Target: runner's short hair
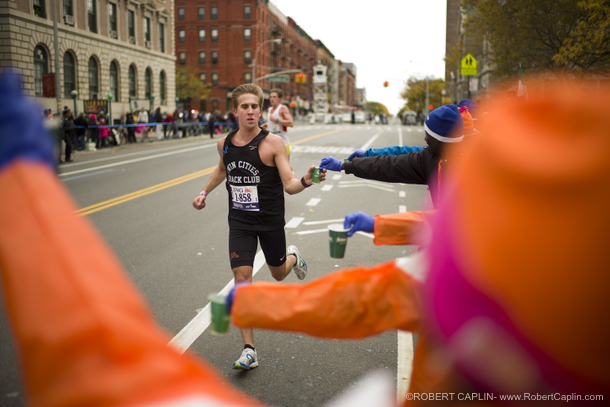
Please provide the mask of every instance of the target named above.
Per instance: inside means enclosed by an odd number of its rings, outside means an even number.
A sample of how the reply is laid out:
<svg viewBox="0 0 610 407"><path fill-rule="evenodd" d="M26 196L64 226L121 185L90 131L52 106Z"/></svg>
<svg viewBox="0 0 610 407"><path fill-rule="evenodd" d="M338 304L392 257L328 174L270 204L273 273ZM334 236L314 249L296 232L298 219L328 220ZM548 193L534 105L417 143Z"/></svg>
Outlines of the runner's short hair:
<svg viewBox="0 0 610 407"><path fill-rule="evenodd" d="M284 93L283 92L281 89L275 88L270 90L270 96L272 93L276 93L280 99L283 98Z"/></svg>
<svg viewBox="0 0 610 407"><path fill-rule="evenodd" d="M243 84L234 89L232 93L232 98L234 109L238 109L238 103L239 97L245 94L252 94L258 97L259 101L259 106L261 110L263 105L264 99L264 94L262 89L256 84L249 83L247 84Z"/></svg>

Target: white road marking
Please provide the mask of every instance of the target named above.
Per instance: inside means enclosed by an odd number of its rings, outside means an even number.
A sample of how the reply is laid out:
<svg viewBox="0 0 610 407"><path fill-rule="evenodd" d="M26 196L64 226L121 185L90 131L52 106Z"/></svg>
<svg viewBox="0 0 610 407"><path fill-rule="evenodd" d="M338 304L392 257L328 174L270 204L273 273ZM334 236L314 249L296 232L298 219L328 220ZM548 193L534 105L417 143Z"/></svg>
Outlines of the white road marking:
<svg viewBox="0 0 610 407"><path fill-rule="evenodd" d="M123 165L138 162L149 160L172 155L179 154L202 149L212 148L216 146L216 144L207 144L209 145L195 147L173 151L149 156L143 157L136 159L122 161L96 167L87 168L87 169L73 171L59 174L60 177L64 177L64 176L99 170ZM114 157L115 160L118 157Z"/></svg>
<svg viewBox="0 0 610 407"><path fill-rule="evenodd" d="M169 345L174 346L182 355L194 342L207 328L211 323L210 303L208 302L204 308L169 342ZM253 268L253 277L265 263L265 258L261 249L255 256ZM220 295L226 295L234 285L234 278L220 291Z"/></svg>
<svg viewBox="0 0 610 407"><path fill-rule="evenodd" d="M303 217L293 217L285 226L285 228L297 228L299 225L304 219Z"/></svg>
<svg viewBox="0 0 610 407"><path fill-rule="evenodd" d="M360 148L363 150L367 150L370 146L379 136L383 131L383 130L376 134L366 143Z"/></svg>
<svg viewBox="0 0 610 407"><path fill-rule="evenodd" d="M313 225L317 224L330 223L342 222L345 220L342 218L340 219L327 220L317 221L312 221L302 223L305 225Z"/></svg>
<svg viewBox="0 0 610 407"><path fill-rule="evenodd" d="M369 187L378 189L390 192L395 192L395 190L390 188L385 187L378 185L374 185L363 183L359 183L357 184L339 185L340 188L347 188L352 187L360 188Z"/></svg>
<svg viewBox="0 0 610 407"><path fill-rule="evenodd" d="M315 206L322 200L319 198L311 198L306 204L306 206Z"/></svg>
<svg viewBox="0 0 610 407"><path fill-rule="evenodd" d="M295 234L302 235L319 233L324 232L328 232L328 229L326 228L324 229L320 229L305 231L296 232Z"/></svg>
<svg viewBox="0 0 610 407"><path fill-rule="evenodd" d="M399 330L397 332L397 398L399 405L403 405L410 384L413 367L413 358L414 354L413 343L413 337L412 333Z"/></svg>
<svg viewBox="0 0 610 407"><path fill-rule="evenodd" d="M369 238L374 239L374 234L369 233L361 231L359 231L355 233Z"/></svg>
<svg viewBox="0 0 610 407"><path fill-rule="evenodd" d="M397 145L402 146L403 146L402 131L402 129L400 128L398 129L399 133L399 144Z"/></svg>
<svg viewBox="0 0 610 407"><path fill-rule="evenodd" d="M333 187L333 185L329 184L325 185L324 185L321 190L324 191L330 191Z"/></svg>
<svg viewBox="0 0 610 407"><path fill-rule="evenodd" d="M340 174L336 174L332 176L332 180L338 180L343 176Z"/></svg>
<svg viewBox="0 0 610 407"><path fill-rule="evenodd" d="M397 353L398 357L397 364L397 400L402 403L405 399L410 383L413 366L414 349L413 348L413 337L412 333L398 330L397 333ZM406 205L399 205L399 212L403 213L407 211Z"/></svg>
<svg viewBox="0 0 610 407"><path fill-rule="evenodd" d="M402 198L406 197L406 192L404 191L400 191L399 193L399 197Z"/></svg>

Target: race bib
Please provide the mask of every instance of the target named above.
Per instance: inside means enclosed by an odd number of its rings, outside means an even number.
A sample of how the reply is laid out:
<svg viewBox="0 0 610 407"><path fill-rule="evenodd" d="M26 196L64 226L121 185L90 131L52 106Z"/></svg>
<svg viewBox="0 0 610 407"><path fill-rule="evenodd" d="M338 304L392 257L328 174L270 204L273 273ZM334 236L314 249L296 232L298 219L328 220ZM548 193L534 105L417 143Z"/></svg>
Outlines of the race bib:
<svg viewBox="0 0 610 407"><path fill-rule="evenodd" d="M233 209L247 211L260 211L257 186L237 186L231 185L231 191L232 197Z"/></svg>
<svg viewBox="0 0 610 407"><path fill-rule="evenodd" d="M277 123L270 121L268 123L267 130L271 133L276 134L276 135L280 133L281 129L281 126Z"/></svg>

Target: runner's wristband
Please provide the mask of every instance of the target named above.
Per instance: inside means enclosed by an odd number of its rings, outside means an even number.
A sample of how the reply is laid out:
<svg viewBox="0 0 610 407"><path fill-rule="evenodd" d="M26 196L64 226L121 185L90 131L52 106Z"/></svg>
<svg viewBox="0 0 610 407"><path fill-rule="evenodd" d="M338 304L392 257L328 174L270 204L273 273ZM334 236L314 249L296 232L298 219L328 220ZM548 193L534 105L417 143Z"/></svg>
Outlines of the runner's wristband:
<svg viewBox="0 0 610 407"><path fill-rule="evenodd" d="M301 182L304 187L307 188L313 185L308 185L304 179L304 175L301 179Z"/></svg>
<svg viewBox="0 0 610 407"><path fill-rule="evenodd" d="M198 194L203 195L207 198L208 194L206 191L203 190Z"/></svg>

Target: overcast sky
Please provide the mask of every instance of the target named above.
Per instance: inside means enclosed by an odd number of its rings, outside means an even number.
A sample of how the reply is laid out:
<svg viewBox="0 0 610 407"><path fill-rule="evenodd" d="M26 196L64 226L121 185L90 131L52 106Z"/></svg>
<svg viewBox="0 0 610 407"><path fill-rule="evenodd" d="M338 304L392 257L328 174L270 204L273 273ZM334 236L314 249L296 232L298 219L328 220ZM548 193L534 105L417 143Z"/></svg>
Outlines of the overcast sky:
<svg viewBox="0 0 610 407"><path fill-rule="evenodd" d="M271 2L285 15L290 17L314 39L320 39L338 60L355 64L357 69L357 88L365 87L368 101L375 101L384 104L392 114L396 114L405 102L398 96L404 88L405 81L412 75L423 79L426 75L437 78L444 77L444 68L446 17L446 0L272 0ZM383 83L387 79L390 87L384 88Z"/></svg>

